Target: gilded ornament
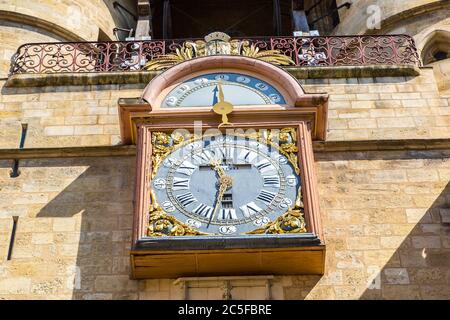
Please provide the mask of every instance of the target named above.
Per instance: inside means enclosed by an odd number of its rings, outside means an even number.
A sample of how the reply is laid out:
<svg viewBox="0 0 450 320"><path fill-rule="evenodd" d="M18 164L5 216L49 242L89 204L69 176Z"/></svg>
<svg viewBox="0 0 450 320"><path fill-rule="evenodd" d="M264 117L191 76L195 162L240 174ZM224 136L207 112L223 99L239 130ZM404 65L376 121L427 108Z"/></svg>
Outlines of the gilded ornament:
<svg viewBox="0 0 450 320"><path fill-rule="evenodd" d="M148 236L158 236L156 237L165 236L188 236L205 235L207 234L198 231L180 222L172 216L165 213L162 209L159 208L154 211L150 213L149 223L148 230Z"/></svg>
<svg viewBox="0 0 450 320"><path fill-rule="evenodd" d="M278 234L301 233L305 233L307 232L305 223L301 209L296 210L290 209L289 211L279 217L274 221L269 223L263 227L250 232L247 234Z"/></svg>
<svg viewBox="0 0 450 320"><path fill-rule="evenodd" d="M153 149L152 162L152 179L156 174L157 170L162 162L166 156L172 152L176 146L184 142L184 136L176 132L171 135L163 132L152 132L152 145Z"/></svg>
<svg viewBox="0 0 450 320"><path fill-rule="evenodd" d="M167 69L179 63L198 57L217 55L238 55L258 59L270 63L283 66L296 64L290 57L282 53L278 50L261 50L254 44L250 44L248 40L230 40L229 36L221 32L215 32L205 36L205 41L201 40L184 42L181 47L176 49L174 53L161 55L148 62L144 67L145 70L154 71L159 71Z"/></svg>

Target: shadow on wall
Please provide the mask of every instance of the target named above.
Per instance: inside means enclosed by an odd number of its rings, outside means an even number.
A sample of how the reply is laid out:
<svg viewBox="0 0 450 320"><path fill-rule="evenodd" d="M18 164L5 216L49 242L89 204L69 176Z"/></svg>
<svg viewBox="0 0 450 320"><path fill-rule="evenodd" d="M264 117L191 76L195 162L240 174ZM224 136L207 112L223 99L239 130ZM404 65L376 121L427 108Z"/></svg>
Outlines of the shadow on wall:
<svg viewBox="0 0 450 320"><path fill-rule="evenodd" d="M40 160L35 165L40 168L44 167L45 175L40 182L39 178L31 182L38 185L42 182L44 191L46 185L71 178L73 181L61 191L38 212L37 218L53 218L53 230L54 238L62 241L56 245L56 257L49 257L49 263L58 258L68 259L67 266L73 266L73 261L76 256L76 266L66 281L69 286L73 277L73 290L72 299L138 299L138 281L129 280L129 252L131 239L134 181L134 157L111 157L113 158L59 159ZM34 166L34 161L23 162L22 170L26 170L25 166ZM74 180L73 176L80 172L80 167L88 167L85 171Z"/></svg>
<svg viewBox="0 0 450 320"><path fill-rule="evenodd" d="M401 244L397 245L397 249L385 265L377 274L371 286L361 295L361 299L450 299L450 224L443 222L443 215L450 210L450 182L424 215L421 208L416 212L410 211L408 219L414 219L414 214L422 217Z"/></svg>

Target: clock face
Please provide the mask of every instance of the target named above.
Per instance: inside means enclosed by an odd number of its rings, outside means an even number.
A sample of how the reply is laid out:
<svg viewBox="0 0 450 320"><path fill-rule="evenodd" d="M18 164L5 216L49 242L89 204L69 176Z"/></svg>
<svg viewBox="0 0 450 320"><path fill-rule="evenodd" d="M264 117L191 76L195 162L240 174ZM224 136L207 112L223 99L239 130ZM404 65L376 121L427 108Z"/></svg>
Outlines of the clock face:
<svg viewBox="0 0 450 320"><path fill-rule="evenodd" d="M226 101L234 105L261 105L286 104L286 101L279 91L266 82L248 75L233 73L212 73L196 77L184 82L173 89L164 99L162 103L162 108L185 107L192 107L213 106L219 101L218 94L218 81L221 81L225 98Z"/></svg>
<svg viewBox="0 0 450 320"><path fill-rule="evenodd" d="M276 219L294 205L300 185L300 179L288 159L276 147L251 139L235 135L220 135L201 139L180 146L170 153L161 163L152 182L152 189L158 203L162 209L182 222L202 232L220 235L239 235L259 228Z"/></svg>

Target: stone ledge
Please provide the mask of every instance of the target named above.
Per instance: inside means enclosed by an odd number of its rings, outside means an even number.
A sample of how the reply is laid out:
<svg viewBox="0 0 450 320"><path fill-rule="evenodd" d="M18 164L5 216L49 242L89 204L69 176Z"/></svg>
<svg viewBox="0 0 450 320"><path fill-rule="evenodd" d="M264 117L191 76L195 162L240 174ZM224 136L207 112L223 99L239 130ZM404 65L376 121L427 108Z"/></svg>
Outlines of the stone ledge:
<svg viewBox="0 0 450 320"><path fill-rule="evenodd" d="M0 149L0 160L27 159L63 158L78 157L101 157L124 156L136 156L136 147L133 145L125 145L123 146L113 146L79 147L49 148L36 148L14 149Z"/></svg>
<svg viewBox="0 0 450 320"><path fill-rule="evenodd" d="M5 84L5 87L31 87L54 86L85 85L101 85L124 84L146 84L155 77L161 73L153 71L138 71L134 72L109 72L87 73L56 73L34 74L15 74L9 77ZM344 78L390 77L415 76L420 75L420 68L415 66L395 65L370 65L366 66L349 66L327 67L289 67L283 68L298 79L321 79Z"/></svg>
<svg viewBox="0 0 450 320"><path fill-rule="evenodd" d="M411 77L420 75L421 71L419 67L403 65L368 65L366 66L348 66L326 67L289 67L283 68L298 79L325 79L348 78L364 78L387 77L400 77L411 76Z"/></svg>
<svg viewBox="0 0 450 320"><path fill-rule="evenodd" d="M450 150L450 139L408 139L404 140L372 140L350 141L313 141L313 149L315 153L338 152L353 152L376 151L405 151L412 150L416 151L433 150Z"/></svg>
<svg viewBox="0 0 450 320"><path fill-rule="evenodd" d="M413 150L417 151L436 150L450 150L450 139L411 139L407 140L385 140L343 141L313 141L313 149L315 153L340 152L354 152L377 151L404 151ZM0 149L0 160L27 159L62 158L79 157L99 157L122 156L136 156L136 145L123 145L121 146L107 146L85 147L42 148L8 149Z"/></svg>

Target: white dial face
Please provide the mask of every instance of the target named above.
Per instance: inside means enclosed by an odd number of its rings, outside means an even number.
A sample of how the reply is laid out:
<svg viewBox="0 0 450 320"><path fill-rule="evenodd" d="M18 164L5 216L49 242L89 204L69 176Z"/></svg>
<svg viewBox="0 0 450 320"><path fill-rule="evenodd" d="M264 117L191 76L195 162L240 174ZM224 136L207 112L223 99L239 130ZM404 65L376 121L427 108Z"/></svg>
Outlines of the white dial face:
<svg viewBox="0 0 450 320"><path fill-rule="evenodd" d="M158 202L165 211L173 215L181 221L203 232L224 235L239 235L256 229L272 221L292 207L295 202L299 188L300 180L289 160L274 147L254 140L238 136L225 135L206 138L182 146L167 156L160 166L152 183L152 187Z"/></svg>
<svg viewBox="0 0 450 320"><path fill-rule="evenodd" d="M181 107L191 107L214 106L218 101L218 81L221 81L226 100L234 105L263 105L286 104L285 99L278 90L268 83L254 77L247 75L235 73L213 73L199 76L184 82L173 89L164 99L162 105L163 108Z"/></svg>

